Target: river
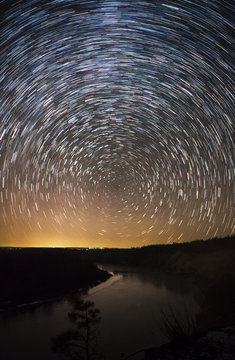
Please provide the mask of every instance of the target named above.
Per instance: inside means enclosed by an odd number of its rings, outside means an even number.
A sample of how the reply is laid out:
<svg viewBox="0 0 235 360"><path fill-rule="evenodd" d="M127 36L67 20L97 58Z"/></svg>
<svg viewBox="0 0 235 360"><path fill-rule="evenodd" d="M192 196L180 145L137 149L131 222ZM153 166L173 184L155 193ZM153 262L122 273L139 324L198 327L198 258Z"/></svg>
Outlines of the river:
<svg viewBox="0 0 235 360"><path fill-rule="evenodd" d="M162 274L155 270L153 271L121 266L105 265L103 269L112 272L113 276L105 282L94 287L89 290L86 297L95 303L95 307L99 309L101 313L98 342L105 360L119 360L132 353L141 349L160 345L167 341L164 324L164 316L172 314L172 309L176 315L187 322L189 315L194 317L200 310L194 296L195 292L190 281L186 277ZM71 328L67 313L72 310L72 305L68 298L64 298L28 307L21 307L17 312L0 314L0 359L5 360L57 360L61 357L51 350L51 338ZM131 358L135 360L143 358L142 353Z"/></svg>

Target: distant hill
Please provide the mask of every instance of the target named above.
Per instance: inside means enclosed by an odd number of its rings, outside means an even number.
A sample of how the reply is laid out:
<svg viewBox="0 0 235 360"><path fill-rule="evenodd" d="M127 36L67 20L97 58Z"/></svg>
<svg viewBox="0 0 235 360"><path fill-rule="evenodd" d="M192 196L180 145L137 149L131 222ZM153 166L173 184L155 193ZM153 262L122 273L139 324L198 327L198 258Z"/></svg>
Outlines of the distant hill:
<svg viewBox="0 0 235 360"><path fill-rule="evenodd" d="M69 249L39 248L0 248L0 282L1 286L0 297L0 308L16 305L23 302L27 303L36 300L59 296L79 288L86 288L100 281L106 280L109 276L106 272L100 270L90 260L86 259L82 256L83 251L78 251Z"/></svg>
<svg viewBox="0 0 235 360"><path fill-rule="evenodd" d="M94 262L117 264L139 266L156 267L161 268L167 271L187 272L195 270L195 266L209 266L208 259L208 255L210 255L210 259L214 258L218 265L219 258L222 260L224 254L226 253L229 261L230 258L229 253L234 254L235 248L235 236L220 238L216 238L208 240L199 240L191 242L181 243L176 243L164 245L152 245L139 248L121 249L93 249L84 254Z"/></svg>

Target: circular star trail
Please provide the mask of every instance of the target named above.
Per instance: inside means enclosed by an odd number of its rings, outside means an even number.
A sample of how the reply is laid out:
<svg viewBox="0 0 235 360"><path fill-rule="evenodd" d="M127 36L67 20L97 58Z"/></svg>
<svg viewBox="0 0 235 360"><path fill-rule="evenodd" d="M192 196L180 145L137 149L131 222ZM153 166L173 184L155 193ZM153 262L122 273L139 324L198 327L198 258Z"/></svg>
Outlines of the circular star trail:
<svg viewBox="0 0 235 360"><path fill-rule="evenodd" d="M1 1L0 64L0 164L1 242L5 244L20 243L28 245L42 244L96 246L129 246L186 241L232 234L235 230L234 159L234 87L232 1L106 1L32 0L28 1Z"/></svg>

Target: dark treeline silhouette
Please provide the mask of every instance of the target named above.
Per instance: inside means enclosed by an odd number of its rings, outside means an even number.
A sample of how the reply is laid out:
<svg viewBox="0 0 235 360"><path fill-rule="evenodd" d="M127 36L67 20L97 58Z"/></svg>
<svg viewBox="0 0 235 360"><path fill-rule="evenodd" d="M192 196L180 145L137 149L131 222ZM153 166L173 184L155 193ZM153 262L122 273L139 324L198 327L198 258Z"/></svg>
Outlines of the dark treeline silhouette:
<svg viewBox="0 0 235 360"><path fill-rule="evenodd" d="M41 299L45 299L62 295L72 290L83 288L93 285L98 282L106 280L109 276L106 272L102 271L95 266L91 260L84 258L82 250L78 251L73 249L20 248L0 248L0 282L1 286L0 297L0 307L12 306L24 302L28 302Z"/></svg>
<svg viewBox="0 0 235 360"><path fill-rule="evenodd" d="M114 249L92 249L88 252L85 253L85 256L95 262L106 264L113 264L133 266L137 266L158 267L170 272L175 271L182 272L186 271L187 273L190 269L190 263L193 267L193 261L194 259L198 260L199 256L206 259L213 254L222 254L231 252L231 256L235 251L235 236L223 238L216 238L208 240L199 240L191 242L181 243L176 243L164 245L152 245L139 248L121 249L118 248Z"/></svg>

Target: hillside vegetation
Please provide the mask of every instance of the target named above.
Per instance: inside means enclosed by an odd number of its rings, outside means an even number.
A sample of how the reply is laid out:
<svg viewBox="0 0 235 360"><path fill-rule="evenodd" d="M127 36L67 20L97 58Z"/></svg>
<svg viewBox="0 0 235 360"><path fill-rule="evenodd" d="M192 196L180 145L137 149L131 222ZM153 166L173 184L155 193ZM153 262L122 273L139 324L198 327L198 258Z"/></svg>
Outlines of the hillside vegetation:
<svg viewBox="0 0 235 360"><path fill-rule="evenodd" d="M28 302L40 299L45 299L62 295L70 291L79 288L85 288L94 284L100 281L106 280L109 276L107 273L99 269L89 260L83 258L83 251L79 251L70 249L56 249L10 248L2 248L0 251L0 282L1 286L0 299L0 307L10 306L24 302Z"/></svg>

